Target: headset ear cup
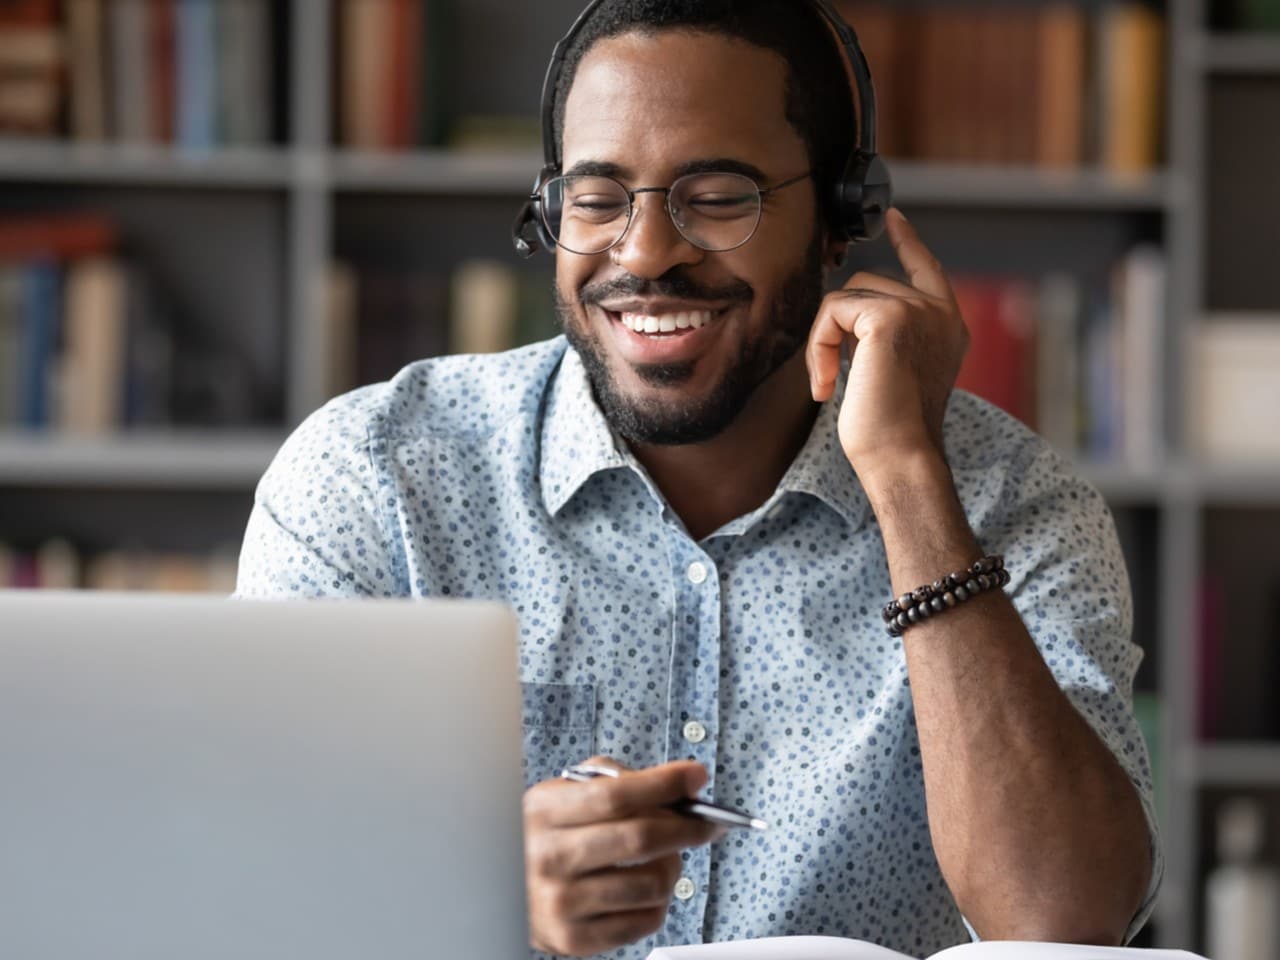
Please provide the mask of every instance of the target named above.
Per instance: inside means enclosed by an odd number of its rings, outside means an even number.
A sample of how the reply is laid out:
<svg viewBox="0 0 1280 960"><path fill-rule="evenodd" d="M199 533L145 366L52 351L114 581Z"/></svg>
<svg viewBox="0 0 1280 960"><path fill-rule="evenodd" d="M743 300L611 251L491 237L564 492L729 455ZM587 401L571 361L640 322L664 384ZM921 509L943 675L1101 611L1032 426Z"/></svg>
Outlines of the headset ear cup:
<svg viewBox="0 0 1280 960"><path fill-rule="evenodd" d="M844 231L843 241L862 242L874 240L883 233L886 215L892 204L892 180L886 164L878 155L855 150L847 164L844 177L837 185L836 212L837 222Z"/></svg>

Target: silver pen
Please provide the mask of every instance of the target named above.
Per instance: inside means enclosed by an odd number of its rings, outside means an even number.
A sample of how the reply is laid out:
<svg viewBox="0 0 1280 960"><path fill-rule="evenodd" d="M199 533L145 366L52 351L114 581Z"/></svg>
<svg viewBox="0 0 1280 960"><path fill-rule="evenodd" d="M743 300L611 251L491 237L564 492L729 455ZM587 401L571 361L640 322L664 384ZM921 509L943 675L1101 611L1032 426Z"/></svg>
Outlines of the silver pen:
<svg viewBox="0 0 1280 960"><path fill-rule="evenodd" d="M673 802L667 808L679 814L726 826L762 831L768 830L768 822L742 811L696 799L691 798ZM560 774L563 779L579 782L585 782L600 776L618 777L620 773L612 768L597 764L583 763L565 768Z"/></svg>

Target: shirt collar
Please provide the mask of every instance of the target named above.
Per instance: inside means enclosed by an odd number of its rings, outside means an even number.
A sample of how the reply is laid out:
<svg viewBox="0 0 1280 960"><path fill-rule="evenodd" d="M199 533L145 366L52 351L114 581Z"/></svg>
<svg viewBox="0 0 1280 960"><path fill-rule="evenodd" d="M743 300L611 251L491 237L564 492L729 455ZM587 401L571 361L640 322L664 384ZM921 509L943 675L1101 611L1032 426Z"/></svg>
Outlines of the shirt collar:
<svg viewBox="0 0 1280 960"><path fill-rule="evenodd" d="M544 507L554 517L584 484L597 472L620 468L639 469L612 430L596 402L582 361L575 349L568 347L551 383L541 433L540 477ZM780 483L770 505L788 493L809 494L835 510L855 530L866 521L869 506L865 493L838 440L839 399L844 396L845 374L841 373L832 399L822 405L807 440Z"/></svg>
<svg viewBox="0 0 1280 960"><path fill-rule="evenodd" d="M627 460L619 450L612 432L592 393L591 386L579 354L569 346L552 379L541 432L540 478L544 507L554 517L589 478L598 472L627 466Z"/></svg>
<svg viewBox="0 0 1280 960"><path fill-rule="evenodd" d="M838 379L832 398L822 404L806 442L779 484L773 503L788 493L808 494L822 501L839 514L855 531L865 523L869 510L869 503L859 480L841 446L838 433L839 408L845 392L846 375L843 371Z"/></svg>

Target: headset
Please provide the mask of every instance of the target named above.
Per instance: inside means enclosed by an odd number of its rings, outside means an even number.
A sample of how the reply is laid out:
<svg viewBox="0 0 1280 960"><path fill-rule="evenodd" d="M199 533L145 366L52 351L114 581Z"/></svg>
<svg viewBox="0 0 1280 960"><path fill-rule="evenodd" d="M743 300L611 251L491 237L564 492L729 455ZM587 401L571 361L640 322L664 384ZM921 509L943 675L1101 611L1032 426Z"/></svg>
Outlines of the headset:
<svg viewBox="0 0 1280 960"><path fill-rule="evenodd" d="M876 103L869 65L852 28L832 7L827 0L805 0L834 31L840 43L846 64L852 73L857 94L856 112L858 120L857 140L839 180L830 188L827 201L836 240L848 242L874 241L883 231L885 217L892 204L892 182L886 163L876 154ZM604 0L592 0L554 49L542 91L542 137L545 163L534 184L533 190L513 225L512 238L517 252L524 258L532 257L540 248L550 250L557 246L542 217L540 196L544 184L560 175L562 163L555 138L554 117L556 91L568 49Z"/></svg>

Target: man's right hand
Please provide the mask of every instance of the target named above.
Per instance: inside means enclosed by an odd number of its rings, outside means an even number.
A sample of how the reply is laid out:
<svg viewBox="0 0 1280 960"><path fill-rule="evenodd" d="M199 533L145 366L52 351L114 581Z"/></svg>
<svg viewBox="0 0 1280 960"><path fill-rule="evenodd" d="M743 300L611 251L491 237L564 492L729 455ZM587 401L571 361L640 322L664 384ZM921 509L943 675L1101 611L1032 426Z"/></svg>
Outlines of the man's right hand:
<svg viewBox="0 0 1280 960"><path fill-rule="evenodd" d="M681 761L633 772L606 758L596 757L589 762L618 768L619 778L599 777L584 783L558 779L542 782L526 791L523 803L531 946L538 951L569 956L590 956L640 939L661 929L681 866L680 851L719 839L726 829L663 809L669 803L694 796L707 780L706 770L697 762Z"/></svg>

